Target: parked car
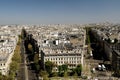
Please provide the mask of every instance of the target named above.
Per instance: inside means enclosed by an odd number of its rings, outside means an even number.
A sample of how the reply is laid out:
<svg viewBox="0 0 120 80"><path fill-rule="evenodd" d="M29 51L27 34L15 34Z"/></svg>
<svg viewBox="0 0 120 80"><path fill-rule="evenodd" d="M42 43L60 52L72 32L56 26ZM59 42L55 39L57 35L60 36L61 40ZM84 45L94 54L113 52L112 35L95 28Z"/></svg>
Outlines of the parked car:
<svg viewBox="0 0 120 80"><path fill-rule="evenodd" d="M99 71L105 71L106 69L105 65L103 64L99 64L97 68L98 68Z"/></svg>
<svg viewBox="0 0 120 80"><path fill-rule="evenodd" d="M102 66L102 70L105 71L106 69L105 65L104 64L100 65Z"/></svg>
<svg viewBox="0 0 120 80"><path fill-rule="evenodd" d="M99 64L97 68L99 68L97 69L101 71L102 70L102 66L100 65Z"/></svg>

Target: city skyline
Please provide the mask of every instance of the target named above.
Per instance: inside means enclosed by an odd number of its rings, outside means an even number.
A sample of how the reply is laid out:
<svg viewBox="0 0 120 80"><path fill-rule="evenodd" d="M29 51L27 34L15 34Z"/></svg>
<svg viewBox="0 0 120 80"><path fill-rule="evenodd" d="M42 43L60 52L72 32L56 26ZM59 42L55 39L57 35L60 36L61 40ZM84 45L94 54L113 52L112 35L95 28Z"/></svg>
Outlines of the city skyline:
<svg viewBox="0 0 120 80"><path fill-rule="evenodd" d="M0 3L0 11L1 9L0 18L0 24L80 24L89 23L104 22L106 21L111 22L118 23L120 20L119 16L120 12L119 10L120 6L119 4L120 2L119 0L33 0L35 1L31 0L1 0Z"/></svg>

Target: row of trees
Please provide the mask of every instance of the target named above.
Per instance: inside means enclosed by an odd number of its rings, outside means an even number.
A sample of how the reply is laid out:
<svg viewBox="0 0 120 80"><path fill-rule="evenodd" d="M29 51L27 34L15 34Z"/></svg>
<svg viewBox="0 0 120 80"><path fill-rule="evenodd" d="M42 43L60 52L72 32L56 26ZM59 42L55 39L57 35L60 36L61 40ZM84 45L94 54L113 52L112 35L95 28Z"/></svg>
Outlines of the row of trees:
<svg viewBox="0 0 120 80"><path fill-rule="evenodd" d="M19 36L18 42L14 51L14 54L12 58L12 62L10 63L10 67L9 74L7 75L2 75L0 72L0 80L14 80L17 75L17 71L19 70L20 62L21 62L20 49L21 37Z"/></svg>
<svg viewBox="0 0 120 80"><path fill-rule="evenodd" d="M66 64L62 64L64 65L58 66L58 76L62 76L60 77L65 76L63 77L70 76L81 76L82 69L82 65L81 64L77 65L77 67L76 68L68 69L68 65Z"/></svg>
<svg viewBox="0 0 120 80"><path fill-rule="evenodd" d="M35 62L29 65L31 66L33 70L35 70L38 75L40 68L39 54L39 50L38 48L37 41L36 40L32 38L32 34L28 34L24 28L22 30L22 39L24 40L24 44L27 56L28 62Z"/></svg>
<svg viewBox="0 0 120 80"><path fill-rule="evenodd" d="M13 55L11 64L10 65L10 70L9 77L10 75L10 80L14 80L15 76L17 76L17 72L19 69L19 68L21 61L20 48L21 41L21 37L19 35L19 39L18 42L14 51L14 55Z"/></svg>
<svg viewBox="0 0 120 80"><path fill-rule="evenodd" d="M45 61L45 71L41 70L39 74L41 76L45 79L47 80L49 76L50 77L57 77L55 76L61 77L74 76L81 76L82 69L82 65L80 64L76 66L78 67L71 69L68 68L68 64L64 64L59 66L57 66L53 63L51 61L47 61L46 63ZM57 67L58 71L59 72L55 72L54 73L53 68ZM44 74L44 75L43 76L43 74Z"/></svg>
<svg viewBox="0 0 120 80"><path fill-rule="evenodd" d="M89 37L90 28L88 27L84 28L86 29L86 44L89 45L90 43L90 35Z"/></svg>

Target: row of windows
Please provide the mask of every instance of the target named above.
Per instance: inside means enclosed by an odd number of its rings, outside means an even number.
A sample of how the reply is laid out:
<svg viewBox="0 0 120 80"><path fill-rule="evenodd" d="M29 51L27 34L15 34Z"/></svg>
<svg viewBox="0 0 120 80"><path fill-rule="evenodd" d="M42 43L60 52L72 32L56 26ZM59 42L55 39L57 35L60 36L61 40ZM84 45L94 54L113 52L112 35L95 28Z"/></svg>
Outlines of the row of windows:
<svg viewBox="0 0 120 80"><path fill-rule="evenodd" d="M0 66L5 66L5 63L1 63Z"/></svg>
<svg viewBox="0 0 120 80"><path fill-rule="evenodd" d="M80 64L82 62L80 61L52 61L53 63L58 64L66 64L64 63L69 64Z"/></svg>
<svg viewBox="0 0 120 80"><path fill-rule="evenodd" d="M46 60L52 60L50 61L55 60L80 60L82 58L78 57L73 57L71 58L46 58Z"/></svg>

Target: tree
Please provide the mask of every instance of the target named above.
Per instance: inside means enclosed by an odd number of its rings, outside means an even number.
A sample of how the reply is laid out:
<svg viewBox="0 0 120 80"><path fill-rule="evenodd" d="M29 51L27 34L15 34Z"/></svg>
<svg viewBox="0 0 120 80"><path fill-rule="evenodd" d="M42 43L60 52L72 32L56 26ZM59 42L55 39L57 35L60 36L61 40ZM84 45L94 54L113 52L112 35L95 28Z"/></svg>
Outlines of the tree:
<svg viewBox="0 0 120 80"><path fill-rule="evenodd" d="M76 73L76 72L75 68L71 68L73 69L69 69L71 70L70 75L70 76L74 76Z"/></svg>
<svg viewBox="0 0 120 80"><path fill-rule="evenodd" d="M67 64L63 64L62 67L62 68L65 73L68 69L68 65Z"/></svg>
<svg viewBox="0 0 120 80"><path fill-rule="evenodd" d="M25 39L27 34L26 30L23 28L22 27L21 35L22 39Z"/></svg>
<svg viewBox="0 0 120 80"><path fill-rule="evenodd" d="M55 77L59 74L57 72L53 72L48 76L51 77Z"/></svg>
<svg viewBox="0 0 120 80"><path fill-rule="evenodd" d="M116 44L118 42L119 41L115 38L114 40Z"/></svg>
<svg viewBox="0 0 120 80"><path fill-rule="evenodd" d="M7 76L5 75L3 75L2 80L9 80Z"/></svg>
<svg viewBox="0 0 120 80"><path fill-rule="evenodd" d="M48 73L46 71L42 71L42 69L39 74L42 78L43 76L43 80L49 80L48 77Z"/></svg>
<svg viewBox="0 0 120 80"><path fill-rule="evenodd" d="M50 74L52 73L52 70L54 66L52 62L51 61L47 61L46 63L45 61L45 67L46 71Z"/></svg>
<svg viewBox="0 0 120 80"><path fill-rule="evenodd" d="M21 40L19 36L18 43L20 43L16 45L16 47L14 51L14 55L12 57L12 63L11 61L10 66L9 75L7 76L3 76L3 79L1 80L14 80L16 71L19 69L20 64L19 64L21 61L20 48L20 46Z"/></svg>
<svg viewBox="0 0 120 80"><path fill-rule="evenodd" d="M40 68L39 59L39 54L35 53L37 54L34 54L34 63L36 71L39 72Z"/></svg>
<svg viewBox="0 0 120 80"><path fill-rule="evenodd" d="M1 72L0 73L0 80L2 80L2 76L3 76Z"/></svg>
<svg viewBox="0 0 120 80"><path fill-rule="evenodd" d="M67 70L65 73L64 71L64 76L65 78L69 76L68 75Z"/></svg>
<svg viewBox="0 0 120 80"><path fill-rule="evenodd" d="M108 43L111 43L111 39L109 37L107 40Z"/></svg>
<svg viewBox="0 0 120 80"><path fill-rule="evenodd" d="M33 48L31 44L29 42L28 46L28 50L32 53L33 52Z"/></svg>
<svg viewBox="0 0 120 80"><path fill-rule="evenodd" d="M0 74L0 80L8 80L8 77L6 75L2 75L1 71Z"/></svg>
<svg viewBox="0 0 120 80"><path fill-rule="evenodd" d="M58 66L58 70L59 76L63 76L66 77L67 75L68 65L67 64L63 64L63 65Z"/></svg>
<svg viewBox="0 0 120 80"><path fill-rule="evenodd" d="M36 53L34 56L34 63L37 63L38 65L39 59L39 54Z"/></svg>
<svg viewBox="0 0 120 80"><path fill-rule="evenodd" d="M75 79L77 77L77 73L75 72L73 76L74 76Z"/></svg>
<svg viewBox="0 0 120 80"><path fill-rule="evenodd" d="M15 61L19 63L21 62L20 50L20 46L17 45L15 50L14 53L13 58L12 56L12 61Z"/></svg>
<svg viewBox="0 0 120 80"><path fill-rule="evenodd" d="M40 69L40 65L39 64L35 64L35 68L38 73Z"/></svg>
<svg viewBox="0 0 120 80"><path fill-rule="evenodd" d="M60 76L64 76L62 75L63 71L62 66L63 65L58 66L58 75Z"/></svg>
<svg viewBox="0 0 120 80"><path fill-rule="evenodd" d="M86 44L90 44L91 40L90 42L90 36L89 31L90 33L90 27L86 27Z"/></svg>
<svg viewBox="0 0 120 80"><path fill-rule="evenodd" d="M10 72L10 73L8 77L8 80L14 80L15 76L15 73L11 71Z"/></svg>
<svg viewBox="0 0 120 80"><path fill-rule="evenodd" d="M82 66L80 63L79 66L78 64L75 70L78 76L81 76Z"/></svg>
<svg viewBox="0 0 120 80"><path fill-rule="evenodd" d="M14 71L18 70L18 63L14 61L12 61L10 65L10 70L16 72Z"/></svg>
<svg viewBox="0 0 120 80"><path fill-rule="evenodd" d="M62 71L62 66L58 66L58 72L61 73Z"/></svg>

